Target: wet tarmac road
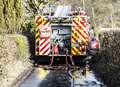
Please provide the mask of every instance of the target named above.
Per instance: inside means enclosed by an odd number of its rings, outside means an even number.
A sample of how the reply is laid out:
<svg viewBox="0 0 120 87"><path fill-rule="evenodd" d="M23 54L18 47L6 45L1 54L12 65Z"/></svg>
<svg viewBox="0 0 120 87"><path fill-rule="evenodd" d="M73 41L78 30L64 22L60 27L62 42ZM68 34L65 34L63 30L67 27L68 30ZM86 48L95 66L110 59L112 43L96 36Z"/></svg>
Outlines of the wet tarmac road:
<svg viewBox="0 0 120 87"><path fill-rule="evenodd" d="M20 87L107 87L105 86L97 80L92 72L85 76L84 76L78 71L74 73L76 75L73 78L75 79L71 79L69 75L66 71L61 70L53 71L44 70L40 68L39 68L35 70L25 81L21 83Z"/></svg>

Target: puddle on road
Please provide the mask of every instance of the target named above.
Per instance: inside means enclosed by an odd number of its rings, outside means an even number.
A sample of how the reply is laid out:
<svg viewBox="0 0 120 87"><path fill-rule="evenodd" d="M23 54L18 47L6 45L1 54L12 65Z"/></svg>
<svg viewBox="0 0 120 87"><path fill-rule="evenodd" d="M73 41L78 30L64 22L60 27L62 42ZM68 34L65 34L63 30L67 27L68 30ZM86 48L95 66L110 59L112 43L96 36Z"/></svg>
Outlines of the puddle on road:
<svg viewBox="0 0 120 87"><path fill-rule="evenodd" d="M39 68L35 70L25 81L21 83L20 87L107 87L105 86L100 82L97 80L93 72L91 71L92 72L87 72L86 75L83 75L81 72L81 70L77 71L75 71L73 77L75 79L72 79L70 78L68 73L67 72L58 70L59 71L51 71L45 70L41 68Z"/></svg>
<svg viewBox="0 0 120 87"><path fill-rule="evenodd" d="M103 83L97 80L94 73L92 72L94 71L87 72L84 76L80 71L76 71L75 74L76 75L78 76L73 77L72 82L71 80L72 84L72 87L106 87Z"/></svg>

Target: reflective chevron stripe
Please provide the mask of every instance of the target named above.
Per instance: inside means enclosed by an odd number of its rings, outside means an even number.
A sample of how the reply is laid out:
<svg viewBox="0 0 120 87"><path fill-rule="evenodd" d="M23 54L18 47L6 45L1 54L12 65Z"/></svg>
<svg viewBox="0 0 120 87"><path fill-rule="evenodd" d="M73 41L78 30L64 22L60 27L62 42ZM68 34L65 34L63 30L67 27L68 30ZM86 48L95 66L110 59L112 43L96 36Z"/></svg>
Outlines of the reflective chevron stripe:
<svg viewBox="0 0 120 87"><path fill-rule="evenodd" d="M72 55L77 55L79 51L79 48L75 47L72 47Z"/></svg>
<svg viewBox="0 0 120 87"><path fill-rule="evenodd" d="M36 18L36 27L37 25L36 32L36 55L46 55L50 53L50 40L49 43L46 44L45 42L47 41L48 42L46 38L42 39L44 38L40 38L41 34L40 36L40 31L42 30L46 30L46 31L50 29L49 27L48 29L49 24L48 20L42 17L38 16ZM44 43L40 43L43 41L44 41ZM50 37L49 36L49 38L50 38ZM49 46L46 46L47 45ZM44 46L44 47L43 48L43 46ZM47 47L47 48L46 49L46 47Z"/></svg>
<svg viewBox="0 0 120 87"><path fill-rule="evenodd" d="M50 44L51 38L49 37L47 38L41 38L40 41L40 51L39 49L40 55L48 55L50 52Z"/></svg>
<svg viewBox="0 0 120 87"><path fill-rule="evenodd" d="M38 24L40 24L42 18L38 16L36 18L36 27L37 25L35 32L36 34L35 35L36 39L35 50L36 55L39 55L39 47L40 35L40 29L38 28Z"/></svg>
<svg viewBox="0 0 120 87"><path fill-rule="evenodd" d="M40 40L39 49L39 55L49 55L50 53L51 39L51 35L46 38L43 38L41 34ZM45 19L44 20L40 26L41 26L40 32L42 33L42 31L47 32L51 32L51 28L49 26L49 21Z"/></svg>
<svg viewBox="0 0 120 87"><path fill-rule="evenodd" d="M86 44L79 47L73 47L71 48L72 50L71 49L72 55L81 55L85 53L86 51L86 46L84 46L88 44L88 40L89 36L87 32L85 31L86 27L86 24L85 26L83 18L74 18L72 21L72 26L73 24L72 29L72 39L71 37L72 41L72 44L76 44L80 45L80 43L81 41L85 43Z"/></svg>
<svg viewBox="0 0 120 87"><path fill-rule="evenodd" d="M76 44L78 41L78 36L77 27L76 26L72 26L71 33L71 35L72 39L71 37L72 44ZM72 45L71 51L72 55L77 55L79 50L77 47L73 46Z"/></svg>
<svg viewBox="0 0 120 87"><path fill-rule="evenodd" d="M73 25L77 27L78 27L78 28L80 34L85 40L88 39L88 35L89 36L84 29L86 28L82 26L81 22L77 21L78 20L73 20Z"/></svg>
<svg viewBox="0 0 120 87"><path fill-rule="evenodd" d="M72 29L72 43L77 43L77 39L78 39L76 31Z"/></svg>
<svg viewBox="0 0 120 87"><path fill-rule="evenodd" d="M74 50L73 48L72 50L72 55L77 55L75 51Z"/></svg>

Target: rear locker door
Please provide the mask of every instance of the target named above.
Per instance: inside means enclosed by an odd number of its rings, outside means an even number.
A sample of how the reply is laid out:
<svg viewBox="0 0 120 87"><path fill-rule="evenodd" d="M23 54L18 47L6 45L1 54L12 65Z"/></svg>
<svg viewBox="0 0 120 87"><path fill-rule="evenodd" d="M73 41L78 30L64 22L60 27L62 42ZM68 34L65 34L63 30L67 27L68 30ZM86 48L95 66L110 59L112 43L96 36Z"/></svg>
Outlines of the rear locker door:
<svg viewBox="0 0 120 87"><path fill-rule="evenodd" d="M49 55L50 54L50 47L51 47L51 28L49 23L49 20L46 18L40 17L39 20L37 27L39 29L39 44L37 48L38 48L38 55L41 55L44 56L44 55ZM36 39L36 40L38 40ZM37 34L36 34L37 35ZM37 41L36 42L37 42Z"/></svg>
<svg viewBox="0 0 120 87"><path fill-rule="evenodd" d="M78 18L74 18L72 21L72 30L71 34L72 32L71 37L71 41L72 45L71 50L72 55L86 55L86 47L88 43L88 36L90 36L86 33L85 29L86 27L84 23L82 18L80 17L76 17Z"/></svg>

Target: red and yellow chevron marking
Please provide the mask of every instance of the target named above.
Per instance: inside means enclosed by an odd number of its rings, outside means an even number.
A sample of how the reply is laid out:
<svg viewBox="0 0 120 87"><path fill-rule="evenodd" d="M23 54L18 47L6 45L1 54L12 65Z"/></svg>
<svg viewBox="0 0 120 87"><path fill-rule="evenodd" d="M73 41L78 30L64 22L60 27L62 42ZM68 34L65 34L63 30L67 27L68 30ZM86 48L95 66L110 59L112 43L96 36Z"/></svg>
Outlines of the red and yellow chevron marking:
<svg viewBox="0 0 120 87"><path fill-rule="evenodd" d="M76 30L73 28L72 29L72 43L77 43L77 39L78 39Z"/></svg>
<svg viewBox="0 0 120 87"><path fill-rule="evenodd" d="M72 47L72 51L71 49L72 52L72 55L82 55L86 53L86 46L83 46L79 48L77 47Z"/></svg>
<svg viewBox="0 0 120 87"><path fill-rule="evenodd" d="M37 26L39 29L40 29L45 26L48 26L49 23L47 19L45 18L41 18L38 23Z"/></svg>
<svg viewBox="0 0 120 87"><path fill-rule="evenodd" d="M77 27L75 26L73 26L71 32L72 32L71 35L72 39L71 37L72 44L74 44L78 43L78 36ZM72 55L78 55L79 49L78 48L74 46L74 47L71 48L71 51Z"/></svg>
<svg viewBox="0 0 120 87"><path fill-rule="evenodd" d="M37 27L35 31L36 35L35 34L36 40L36 45L35 49L36 55L39 55L39 45L40 35L40 31L38 27L37 25ZM36 19L36 25L40 24L39 23L41 19L41 17L37 16Z"/></svg>
<svg viewBox="0 0 120 87"><path fill-rule="evenodd" d="M78 45L79 43L80 45L79 40L81 40L81 42L87 45L89 36L87 32L85 31L86 27L86 26L83 21L85 21L81 18L82 19L76 18L74 20L73 18L72 25L73 23L72 30L72 36L71 41L72 39L72 44L77 43ZM71 49L72 52L72 55L82 55L84 52L85 54L86 48L85 46L80 46L82 47L77 48L79 47L72 47L72 51Z"/></svg>
<svg viewBox="0 0 120 87"><path fill-rule="evenodd" d="M50 53L51 39L51 35L46 38L41 37L40 39L39 48L39 55L49 55ZM50 29L48 20L44 19L42 22L42 24L37 27L41 27L40 30L41 33L44 29L44 31L48 31L51 32L51 27Z"/></svg>
<svg viewBox="0 0 120 87"><path fill-rule="evenodd" d="M72 47L72 55L78 55L80 51L79 52L79 48L75 47Z"/></svg>
<svg viewBox="0 0 120 87"><path fill-rule="evenodd" d="M85 42L87 42L89 37L89 36L84 29L86 28L85 25L80 22L78 21L80 20L73 20L73 26L74 26L78 27L77 32L80 38L80 34L82 36L82 40ZM83 30L82 26L83 24L84 28Z"/></svg>
<svg viewBox="0 0 120 87"><path fill-rule="evenodd" d="M38 16L36 18L36 27L37 25L36 32L36 55L39 55L40 53L40 39L41 41L40 36L40 30L47 30L48 24L49 24L48 20L42 17ZM47 26L46 27L46 28L43 27Z"/></svg>
<svg viewBox="0 0 120 87"><path fill-rule="evenodd" d="M73 25L78 27L81 33L81 35L85 37L86 38L88 38L89 35L86 33L85 29L86 27L81 21L77 20L73 20Z"/></svg>

